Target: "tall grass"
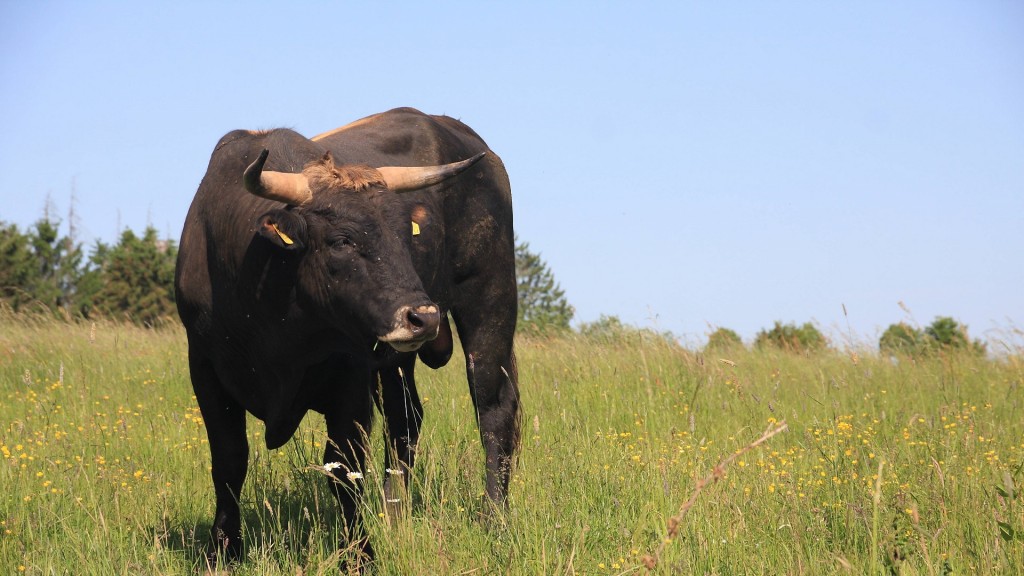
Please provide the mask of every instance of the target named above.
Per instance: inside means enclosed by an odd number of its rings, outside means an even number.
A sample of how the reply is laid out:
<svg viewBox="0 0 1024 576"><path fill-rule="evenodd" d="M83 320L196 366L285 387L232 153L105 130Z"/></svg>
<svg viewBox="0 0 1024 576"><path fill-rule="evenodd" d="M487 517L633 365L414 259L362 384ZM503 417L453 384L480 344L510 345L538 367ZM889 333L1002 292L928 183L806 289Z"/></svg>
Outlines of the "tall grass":
<svg viewBox="0 0 1024 576"><path fill-rule="evenodd" d="M645 572L644 557L660 549L654 574L878 574L1019 573L1024 571L1024 514L1019 496L1024 460L1024 424L1020 415L1024 374L1019 355L992 361L966 355L895 361L863 351L805 356L748 350L706 356L639 334L602 340L576 337L522 339L518 342L524 433L507 512L488 517L483 498L483 456L460 360L437 372L420 367L417 376L427 416L405 515L387 517L380 492L383 472L379 424L373 433L375 450L365 477L364 517L377 551L376 574L625 574ZM188 380L184 334L177 328L149 330L113 323L89 324L9 315L0 317L0 565L6 574L187 574L207 571L204 555L213 505L205 431ZM338 516L319 461L325 439L321 417L311 412L290 444L272 453L263 447L262 424L250 419L251 468L242 496L246 558L231 569L233 574L336 574L349 552L337 550ZM717 483L706 486L670 533L668 522L722 460L732 457ZM789 429L744 454L735 454L781 420Z"/></svg>

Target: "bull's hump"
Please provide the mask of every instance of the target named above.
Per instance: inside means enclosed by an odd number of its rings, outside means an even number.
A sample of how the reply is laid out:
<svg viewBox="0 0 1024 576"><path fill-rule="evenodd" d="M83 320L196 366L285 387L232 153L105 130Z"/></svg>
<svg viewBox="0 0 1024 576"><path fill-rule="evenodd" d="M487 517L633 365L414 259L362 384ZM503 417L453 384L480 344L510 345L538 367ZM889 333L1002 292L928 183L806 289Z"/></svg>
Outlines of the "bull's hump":
<svg viewBox="0 0 1024 576"><path fill-rule="evenodd" d="M410 117L434 119L438 117L428 115L415 108L407 107L400 107L360 119L345 125L314 136L309 140L316 141L320 141L351 130L373 124L385 124L390 121L402 124L410 119Z"/></svg>
<svg viewBox="0 0 1024 576"><path fill-rule="evenodd" d="M343 126L328 131L315 136L310 139L313 141L318 141L366 124L372 123L380 114L370 116L350 123Z"/></svg>

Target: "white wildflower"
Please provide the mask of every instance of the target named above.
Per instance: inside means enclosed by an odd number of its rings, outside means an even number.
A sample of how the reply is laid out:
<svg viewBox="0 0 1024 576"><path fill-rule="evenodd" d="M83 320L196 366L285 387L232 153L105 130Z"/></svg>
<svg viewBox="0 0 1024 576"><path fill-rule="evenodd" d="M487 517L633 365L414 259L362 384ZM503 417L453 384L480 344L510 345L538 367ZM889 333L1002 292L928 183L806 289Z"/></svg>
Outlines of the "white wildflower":
<svg viewBox="0 0 1024 576"><path fill-rule="evenodd" d="M348 472L346 476L351 481L359 480L363 478L363 474L360 472L352 471L354 472Z"/></svg>
<svg viewBox="0 0 1024 576"><path fill-rule="evenodd" d="M386 468L386 472L391 475L399 475L399 476L404 474L404 471L399 469Z"/></svg>
<svg viewBox="0 0 1024 576"><path fill-rule="evenodd" d="M339 462L331 462L323 464L323 467L325 471L330 472L342 466L343 465Z"/></svg>

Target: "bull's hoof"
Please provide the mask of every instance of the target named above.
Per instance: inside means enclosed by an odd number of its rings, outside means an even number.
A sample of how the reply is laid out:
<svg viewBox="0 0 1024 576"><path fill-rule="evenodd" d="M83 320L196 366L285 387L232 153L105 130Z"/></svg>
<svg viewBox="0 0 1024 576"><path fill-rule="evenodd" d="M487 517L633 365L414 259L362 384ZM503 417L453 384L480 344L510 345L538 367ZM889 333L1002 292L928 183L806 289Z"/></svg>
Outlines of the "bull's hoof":
<svg viewBox="0 0 1024 576"><path fill-rule="evenodd" d="M401 477L390 473L383 486L384 506L385 516L390 526L398 520L404 517L408 514L409 506L409 496L407 488Z"/></svg>
<svg viewBox="0 0 1024 576"><path fill-rule="evenodd" d="M230 553L224 549L215 549L207 552L205 556L205 570L204 574L211 576L216 575L231 575L233 567L239 563L241 557L240 552Z"/></svg>
<svg viewBox="0 0 1024 576"><path fill-rule="evenodd" d="M397 521L406 516L405 507L401 499L388 498L385 502L385 516L389 526L393 527Z"/></svg>
<svg viewBox="0 0 1024 576"><path fill-rule="evenodd" d="M232 564L237 564L240 560L242 556L241 536L229 537L219 530L215 530L213 540L206 554L205 558L207 573L212 574L230 574L230 568Z"/></svg>
<svg viewBox="0 0 1024 576"><path fill-rule="evenodd" d="M508 520L507 514L509 510L507 499L496 501L487 495L483 495L480 500L480 506L478 510L477 517L478 521L487 529L491 529L504 526Z"/></svg>
<svg viewBox="0 0 1024 576"><path fill-rule="evenodd" d="M359 574L372 573L372 570L375 558L375 553L369 538L364 536L357 541L350 543L350 549L353 548L352 553L345 555L340 567L343 573L350 573L354 571Z"/></svg>

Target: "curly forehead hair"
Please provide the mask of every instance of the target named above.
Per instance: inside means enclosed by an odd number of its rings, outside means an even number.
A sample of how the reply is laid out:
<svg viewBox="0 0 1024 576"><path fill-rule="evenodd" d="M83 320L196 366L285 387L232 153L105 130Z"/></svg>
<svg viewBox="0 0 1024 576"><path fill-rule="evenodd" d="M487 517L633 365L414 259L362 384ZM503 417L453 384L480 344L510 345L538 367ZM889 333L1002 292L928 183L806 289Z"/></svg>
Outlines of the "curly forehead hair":
<svg viewBox="0 0 1024 576"><path fill-rule="evenodd" d="M381 175L375 168L363 165L350 165L336 166L331 156L328 152L323 158L309 163L304 167L303 172L309 182L310 189L315 190L348 191L362 191L375 186L387 186Z"/></svg>

